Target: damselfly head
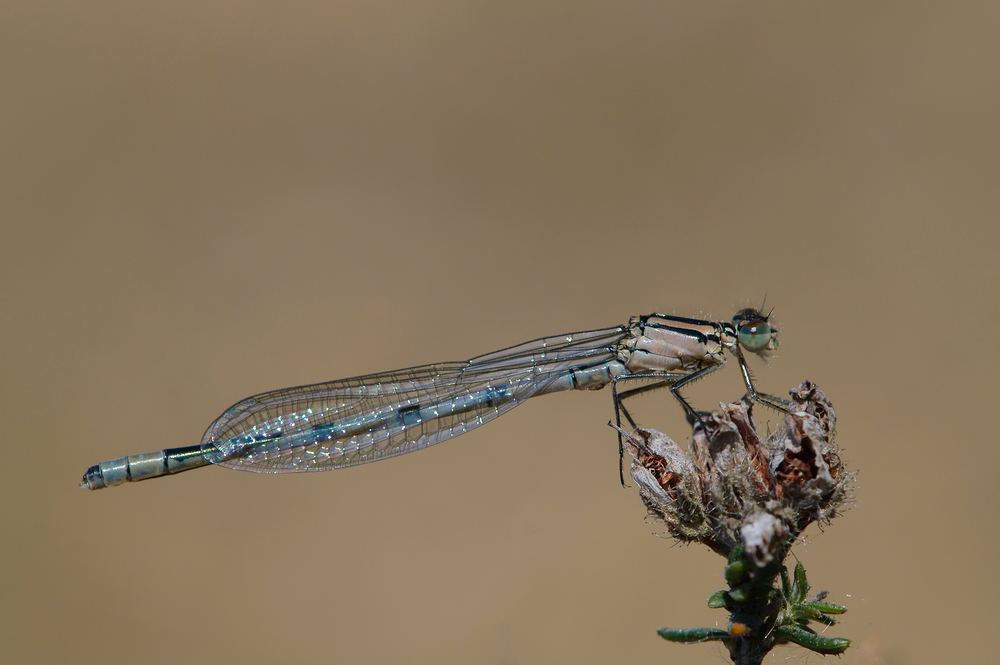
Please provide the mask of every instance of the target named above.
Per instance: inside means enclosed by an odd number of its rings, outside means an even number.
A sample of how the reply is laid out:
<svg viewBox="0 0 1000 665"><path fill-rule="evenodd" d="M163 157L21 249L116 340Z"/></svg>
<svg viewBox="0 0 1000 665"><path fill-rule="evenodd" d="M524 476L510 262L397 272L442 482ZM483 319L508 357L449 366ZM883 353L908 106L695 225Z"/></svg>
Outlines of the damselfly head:
<svg viewBox="0 0 1000 665"><path fill-rule="evenodd" d="M768 323L769 314L765 315L760 311L748 308L740 311L733 317L733 326L736 330L738 341L741 347L749 352L765 356L778 348L777 330Z"/></svg>

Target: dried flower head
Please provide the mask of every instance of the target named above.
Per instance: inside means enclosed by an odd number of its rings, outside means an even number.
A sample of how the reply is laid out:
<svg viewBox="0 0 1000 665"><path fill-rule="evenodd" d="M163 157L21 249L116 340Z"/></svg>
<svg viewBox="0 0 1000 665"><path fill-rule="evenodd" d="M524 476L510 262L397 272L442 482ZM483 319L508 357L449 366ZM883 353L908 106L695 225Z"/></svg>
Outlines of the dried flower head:
<svg viewBox="0 0 1000 665"><path fill-rule="evenodd" d="M773 561L782 561L792 541L813 521L827 522L845 509L853 492L853 474L847 471L832 440L837 417L826 395L808 380L790 392L792 398L784 427L764 439L757 432L749 399L720 405L720 410L706 415L694 426L691 450L685 451L662 432L639 428L627 437L626 448L634 460L630 472L650 514L665 524L669 533L680 541L699 541L725 557L742 544L749 559L759 568Z"/></svg>
<svg viewBox="0 0 1000 665"><path fill-rule="evenodd" d="M752 402L746 399L732 404L722 404L719 411L702 415L694 427L691 448L685 452L664 433L640 428L627 437L627 447L634 460L630 470L649 513L662 522L678 541L700 541L728 559L724 574L728 587L711 595L708 606L730 612L728 628L661 629L658 634L674 643L723 642L736 665L759 665L772 647L790 642L822 654L840 654L850 647L850 639L820 635L810 624L833 625L846 608L826 601L826 591L812 596L803 565L798 562L791 576L783 562L795 538L813 521L827 522L845 509L854 491L854 474L846 470L832 441L837 416L825 394L809 381L792 390L784 428L765 438L758 434L752 415Z"/></svg>

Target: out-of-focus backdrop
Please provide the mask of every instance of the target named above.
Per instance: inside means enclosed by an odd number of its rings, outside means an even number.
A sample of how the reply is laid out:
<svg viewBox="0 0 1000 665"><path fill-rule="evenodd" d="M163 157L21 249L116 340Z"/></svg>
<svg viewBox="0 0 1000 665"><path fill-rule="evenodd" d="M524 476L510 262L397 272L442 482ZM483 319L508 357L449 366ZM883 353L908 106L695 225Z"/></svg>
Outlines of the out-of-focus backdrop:
<svg viewBox="0 0 1000 665"><path fill-rule="evenodd" d="M633 490L619 487L609 391L542 397L457 440L384 463L322 474L262 476L215 468L92 494L76 487L88 465L124 455L198 443L205 427L232 402L264 390L477 355L541 336L614 325L651 311L720 319L766 298L784 338L768 367L752 359L761 389L780 394L806 378L826 389L840 417L838 442L859 474L856 507L795 549L815 584L851 610L831 633L856 640L843 663L990 662L998 623L998 444L989 408L998 395L1000 152L1000 5L987 2L294 2L8 3L0 10L0 294L2 421L0 659L10 663L720 663L722 647L668 645L654 630L724 621L704 600L722 585L720 558L658 537ZM638 399L638 420L687 440L686 425L668 393ZM743 394L733 365L687 392L703 409ZM796 647L783 647L768 662L823 660ZM763 426L778 427L778 415L759 411Z"/></svg>

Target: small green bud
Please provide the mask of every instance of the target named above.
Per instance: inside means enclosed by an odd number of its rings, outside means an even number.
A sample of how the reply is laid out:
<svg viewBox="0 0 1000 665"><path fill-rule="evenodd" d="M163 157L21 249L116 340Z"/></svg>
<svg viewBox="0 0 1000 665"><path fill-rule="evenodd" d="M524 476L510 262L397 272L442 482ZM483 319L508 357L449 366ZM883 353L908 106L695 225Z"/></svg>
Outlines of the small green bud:
<svg viewBox="0 0 1000 665"><path fill-rule="evenodd" d="M720 590L712 595L708 600L708 607L714 609L724 608L726 605L727 590Z"/></svg>
<svg viewBox="0 0 1000 665"><path fill-rule="evenodd" d="M731 563L726 567L724 575L727 582L731 585L739 584L745 577L747 572L747 562L744 558Z"/></svg>

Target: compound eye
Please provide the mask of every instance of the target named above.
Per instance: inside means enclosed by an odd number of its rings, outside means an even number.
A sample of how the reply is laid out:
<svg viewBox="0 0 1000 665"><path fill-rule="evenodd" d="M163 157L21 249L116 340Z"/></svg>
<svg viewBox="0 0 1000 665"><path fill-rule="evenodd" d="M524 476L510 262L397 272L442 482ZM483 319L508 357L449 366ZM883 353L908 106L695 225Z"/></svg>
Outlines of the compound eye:
<svg viewBox="0 0 1000 665"><path fill-rule="evenodd" d="M768 323L762 320L750 321L745 323L739 327L738 335L739 343L743 348L752 353L759 353L767 348L771 340L771 329Z"/></svg>

